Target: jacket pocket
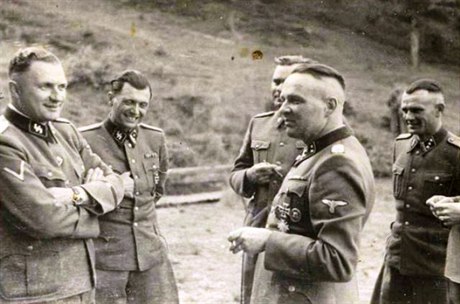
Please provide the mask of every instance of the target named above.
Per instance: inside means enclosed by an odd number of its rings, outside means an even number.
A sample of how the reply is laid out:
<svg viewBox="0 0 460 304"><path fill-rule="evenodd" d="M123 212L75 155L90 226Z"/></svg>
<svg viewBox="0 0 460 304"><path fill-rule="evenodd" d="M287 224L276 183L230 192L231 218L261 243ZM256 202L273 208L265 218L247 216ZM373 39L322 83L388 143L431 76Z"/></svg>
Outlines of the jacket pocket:
<svg viewBox="0 0 460 304"><path fill-rule="evenodd" d="M400 199L402 197L403 187L403 178L404 168L395 164L394 164L392 169L393 175L393 194L396 199Z"/></svg>
<svg viewBox="0 0 460 304"><path fill-rule="evenodd" d="M270 141L255 140L251 140L251 148L253 151L254 163L266 162L268 155L268 150L270 146Z"/></svg>
<svg viewBox="0 0 460 304"><path fill-rule="evenodd" d="M450 194L453 178L452 174L445 173L441 172L428 172L424 174L424 186L423 190L426 196L439 195L444 195L448 196Z"/></svg>
<svg viewBox="0 0 460 304"><path fill-rule="evenodd" d="M33 170L35 174L46 188L53 187L67 187L66 183L67 179L65 175L59 170L54 169L56 168L51 168L45 165L39 164L31 164L33 168Z"/></svg>
<svg viewBox="0 0 460 304"><path fill-rule="evenodd" d="M46 250L29 254L20 253L7 255L0 258L0 294L6 299L11 300L32 299L52 294L57 292L59 279L55 271L59 264L59 252Z"/></svg>

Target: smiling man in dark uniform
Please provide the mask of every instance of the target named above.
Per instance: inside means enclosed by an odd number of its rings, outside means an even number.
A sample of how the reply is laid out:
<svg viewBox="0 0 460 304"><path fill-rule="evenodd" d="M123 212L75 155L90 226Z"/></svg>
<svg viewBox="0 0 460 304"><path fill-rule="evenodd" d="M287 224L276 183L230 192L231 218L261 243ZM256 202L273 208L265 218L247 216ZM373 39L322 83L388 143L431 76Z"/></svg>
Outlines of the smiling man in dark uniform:
<svg viewBox="0 0 460 304"><path fill-rule="evenodd" d="M430 210L427 200L434 195L454 196L460 194L459 157L459 139L442 127L442 117L445 106L444 97L440 86L435 80L421 79L411 84L402 95L401 109L409 133L400 134L395 141L393 163L393 194L395 199L396 219L391 226L391 233L387 241L385 261L375 286L372 303L447 303L447 282L443 275L445 267L447 242L449 230Z"/></svg>
<svg viewBox="0 0 460 304"><path fill-rule="evenodd" d="M0 118L0 296L0 303L94 303L95 272L94 265L94 248L91 239L98 236L100 230L97 216L114 209L123 197L123 184L121 179L93 153L79 132L69 121L59 118L66 96L67 81L61 63L56 56L42 48L34 47L20 50L11 61L9 68L11 103Z"/></svg>
<svg viewBox="0 0 460 304"><path fill-rule="evenodd" d="M286 78L299 64L312 62L312 60L299 56L284 56L275 58L276 67L272 77L271 88L274 111L259 114L253 117L249 124L240 152L234 163L230 178L230 185L237 194L247 198L251 198L244 224L253 227L265 227L270 205L281 184L282 180L292 164L296 156L302 152L304 144L301 140L291 138L287 136L283 121L278 110L282 103L280 96L281 88ZM243 254L241 298L241 303L249 303L255 265L257 256Z"/></svg>
<svg viewBox="0 0 460 304"><path fill-rule="evenodd" d="M82 128L82 133L95 152L118 173L122 176L125 182L125 196L119 207L114 211L100 218L101 236L95 240L96 248L96 264L98 279L96 298L98 303L178 303L178 295L174 276L163 239L159 232L156 215L155 204L163 195L168 167L168 158L163 130L141 123L147 111L152 97L152 90L147 78L137 71L130 69L111 81L111 90L108 94L111 110L104 122Z"/></svg>
<svg viewBox="0 0 460 304"><path fill-rule="evenodd" d="M369 160L364 149L343 122L343 107L345 98L343 77L336 71L328 66L317 64L308 64L297 67L284 83L281 95L285 100L279 111L284 119L288 136L303 140L306 146L301 156L297 158L284 180L273 202L267 222L266 228L244 227L231 232L228 240L232 242L231 251L236 252L242 250L250 254L260 254L257 262L251 299L250 303L354 303L358 301L356 281L354 274L358 259L359 235L373 205L374 199L374 180Z"/></svg>

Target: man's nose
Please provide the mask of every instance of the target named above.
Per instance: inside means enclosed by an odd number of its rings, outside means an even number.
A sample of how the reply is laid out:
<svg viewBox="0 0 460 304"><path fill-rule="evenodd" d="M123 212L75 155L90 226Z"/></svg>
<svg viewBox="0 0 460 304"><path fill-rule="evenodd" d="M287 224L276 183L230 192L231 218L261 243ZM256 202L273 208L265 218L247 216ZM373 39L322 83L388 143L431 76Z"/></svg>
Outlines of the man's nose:
<svg viewBox="0 0 460 304"><path fill-rule="evenodd" d="M140 111L140 109L139 104L136 103L132 105L131 109L130 109L132 114L139 115Z"/></svg>
<svg viewBox="0 0 460 304"><path fill-rule="evenodd" d="M407 120L411 120L415 118L414 113L411 111L406 111L408 112L404 112L404 118Z"/></svg>
<svg viewBox="0 0 460 304"><path fill-rule="evenodd" d="M290 107L289 106L286 101L283 101L281 104L280 110L282 114L290 113L292 111Z"/></svg>
<svg viewBox="0 0 460 304"><path fill-rule="evenodd" d="M66 93L65 89L54 88L51 93L50 98L51 100L56 102L60 102L64 101L66 94Z"/></svg>

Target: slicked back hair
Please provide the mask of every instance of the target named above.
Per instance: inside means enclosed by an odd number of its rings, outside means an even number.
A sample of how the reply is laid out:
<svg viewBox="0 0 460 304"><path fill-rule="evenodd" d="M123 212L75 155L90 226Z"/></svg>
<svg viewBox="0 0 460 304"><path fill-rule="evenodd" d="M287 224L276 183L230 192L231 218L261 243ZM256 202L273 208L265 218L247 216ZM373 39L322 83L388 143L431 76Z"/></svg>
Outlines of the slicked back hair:
<svg viewBox="0 0 460 304"><path fill-rule="evenodd" d="M10 79L12 78L14 74L18 74L26 72L34 61L39 61L51 63L59 63L60 65L60 60L52 53L45 49L41 47L26 47L28 48L23 48L17 51L13 58L10 60L8 72Z"/></svg>
<svg viewBox="0 0 460 304"><path fill-rule="evenodd" d="M419 79L410 84L405 91L407 94L411 94L419 90L425 90L429 92L436 93L442 93L442 89L440 85L437 81L430 79Z"/></svg>
<svg viewBox="0 0 460 304"><path fill-rule="evenodd" d="M285 56L281 56L277 57L276 56L274 60L276 65L288 66L296 64L302 64L302 63L306 64L310 63L314 63L317 62L309 58L304 57L300 55L287 55Z"/></svg>
<svg viewBox="0 0 460 304"><path fill-rule="evenodd" d="M343 77L338 71L331 67L323 64L316 63L313 63L309 64L302 64L295 68L292 73L298 73L309 74L317 78L326 77L328 77L336 79L344 90L345 90L345 81Z"/></svg>
<svg viewBox="0 0 460 304"><path fill-rule="evenodd" d="M110 82L112 93L116 94L120 93L125 83L128 83L136 89L141 90L148 88L150 93L150 100L152 97L152 89L150 84L147 78L137 70L126 70Z"/></svg>

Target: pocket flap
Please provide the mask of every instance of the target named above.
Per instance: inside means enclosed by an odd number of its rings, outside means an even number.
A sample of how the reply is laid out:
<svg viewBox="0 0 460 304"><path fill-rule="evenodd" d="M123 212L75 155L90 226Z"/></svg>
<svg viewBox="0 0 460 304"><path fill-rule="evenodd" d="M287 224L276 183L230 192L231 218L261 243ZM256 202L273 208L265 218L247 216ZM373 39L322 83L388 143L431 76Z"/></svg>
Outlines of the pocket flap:
<svg viewBox="0 0 460 304"><path fill-rule="evenodd" d="M32 167L34 172L37 177L46 179L51 180L65 180L67 179L65 175L61 172L52 168L50 168L44 165L38 164L31 164Z"/></svg>
<svg viewBox="0 0 460 304"><path fill-rule="evenodd" d="M252 140L251 144L251 148L255 150L261 150L268 149L270 146L270 142L268 141Z"/></svg>
<svg viewBox="0 0 460 304"><path fill-rule="evenodd" d="M286 183L288 193L293 193L300 197L304 194L305 190L308 185L308 181L304 179L298 179L290 178Z"/></svg>
<svg viewBox="0 0 460 304"><path fill-rule="evenodd" d="M452 178L452 174L444 173L438 172L440 173L433 172L429 172L431 173L425 173L424 178L426 181L433 182L446 182L451 180Z"/></svg>

